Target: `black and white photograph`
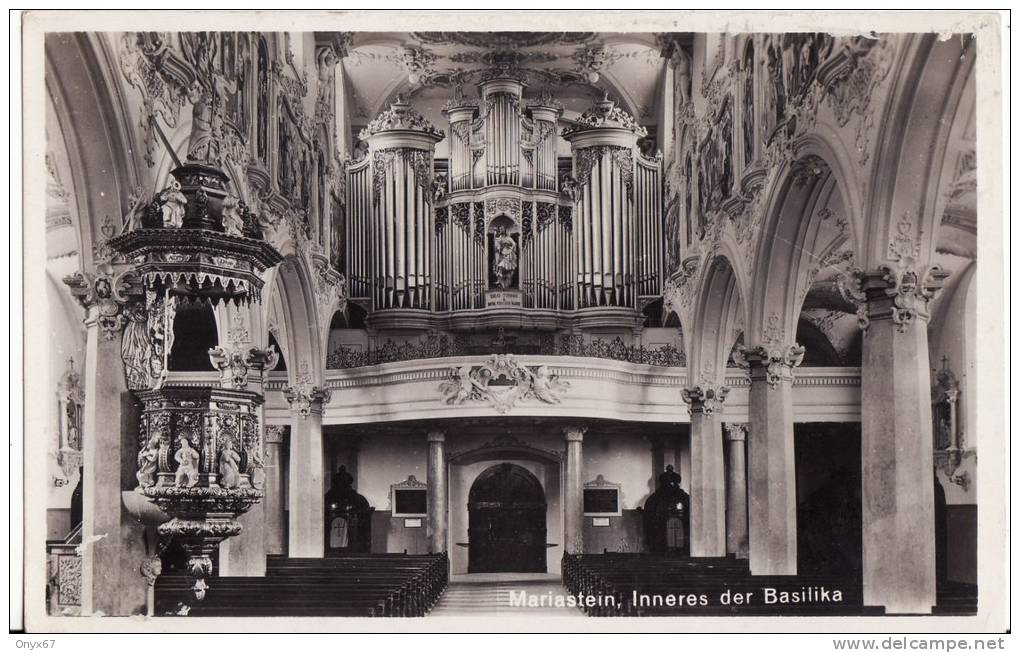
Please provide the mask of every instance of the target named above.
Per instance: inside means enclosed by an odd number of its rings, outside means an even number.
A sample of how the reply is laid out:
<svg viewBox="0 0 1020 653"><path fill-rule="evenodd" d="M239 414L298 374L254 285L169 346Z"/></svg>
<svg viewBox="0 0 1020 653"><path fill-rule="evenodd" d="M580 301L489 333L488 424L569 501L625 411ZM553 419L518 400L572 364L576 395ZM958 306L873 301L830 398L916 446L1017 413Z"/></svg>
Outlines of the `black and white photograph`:
<svg viewBox="0 0 1020 653"><path fill-rule="evenodd" d="M409 630L451 632L709 630L1007 632L1008 444L1005 334L1001 16L993 12L952 14L661 12L178 12L29 11L23 15L24 175L24 247L24 331L23 532L23 609L25 631L201 631L221 622L230 630Z"/></svg>

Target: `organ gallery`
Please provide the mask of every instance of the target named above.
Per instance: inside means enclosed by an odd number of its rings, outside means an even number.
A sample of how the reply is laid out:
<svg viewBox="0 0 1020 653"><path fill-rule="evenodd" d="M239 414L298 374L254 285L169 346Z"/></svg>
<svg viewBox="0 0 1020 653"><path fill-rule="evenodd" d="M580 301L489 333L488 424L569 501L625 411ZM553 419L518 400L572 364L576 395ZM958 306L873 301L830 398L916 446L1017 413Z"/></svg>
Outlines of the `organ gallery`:
<svg viewBox="0 0 1020 653"><path fill-rule="evenodd" d="M975 40L906 33L863 37L823 33L212 31L46 33L45 177L47 348L45 535L46 580L38 585L49 615L417 617L500 613L470 591L509 578L545 607L597 616L976 614L977 603L975 271L977 250ZM724 588L755 600L719 603Z"/></svg>

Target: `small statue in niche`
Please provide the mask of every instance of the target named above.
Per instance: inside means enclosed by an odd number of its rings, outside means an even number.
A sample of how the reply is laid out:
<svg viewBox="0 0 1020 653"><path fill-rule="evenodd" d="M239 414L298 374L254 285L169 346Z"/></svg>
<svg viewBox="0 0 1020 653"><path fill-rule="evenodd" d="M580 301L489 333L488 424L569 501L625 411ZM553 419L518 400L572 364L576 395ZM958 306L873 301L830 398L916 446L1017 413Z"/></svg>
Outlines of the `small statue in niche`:
<svg viewBox="0 0 1020 653"><path fill-rule="evenodd" d="M162 224L164 228L181 228L186 212L187 198L181 191L181 184L175 179L171 181L169 186L160 193L162 218Z"/></svg>
<svg viewBox="0 0 1020 653"><path fill-rule="evenodd" d="M494 238L495 259L493 265L493 270L496 277L496 285L503 290L510 288L513 282L513 277L518 265L517 246L512 237L508 232L505 226L499 225L497 229Z"/></svg>
<svg viewBox="0 0 1020 653"><path fill-rule="evenodd" d="M224 442L219 457L219 486L226 488L234 488L238 487L240 480L239 470L240 458L239 454L233 449L233 444L231 439L227 438Z"/></svg>
<svg viewBox="0 0 1020 653"><path fill-rule="evenodd" d="M227 235L242 237L245 225L240 206L240 200L233 195L229 195L224 199L223 206L223 224L224 230Z"/></svg>
<svg viewBox="0 0 1020 653"><path fill-rule="evenodd" d="M434 177L431 183L431 190L434 203L435 202L441 202L446 197L447 191L447 175L439 173Z"/></svg>
<svg viewBox="0 0 1020 653"><path fill-rule="evenodd" d="M576 179L571 175L567 174L562 177L560 183L561 191L561 195L566 198L572 203L576 203L579 198L579 188Z"/></svg>
<svg viewBox="0 0 1020 653"><path fill-rule="evenodd" d="M691 70L691 58L684 52L677 47L675 58L675 70L676 86L680 93L680 100L682 105L688 104L691 100L691 83L692 79Z"/></svg>
<svg viewBox="0 0 1020 653"><path fill-rule="evenodd" d="M145 447L139 453L137 458L138 470L136 473L136 478L138 482L137 490L139 491L152 486L155 482L154 478L157 468L160 446L160 437L154 434L148 441Z"/></svg>
<svg viewBox="0 0 1020 653"><path fill-rule="evenodd" d="M199 477L199 472L198 468L199 460L199 452L191 446L191 443L188 437L180 436L180 447L174 457L178 465L175 475L175 485L179 487L193 487L198 483Z"/></svg>
<svg viewBox="0 0 1020 653"><path fill-rule="evenodd" d="M248 471L250 478L251 485L256 489L263 489L266 477L265 469L265 465L260 451L256 448L251 451L248 466Z"/></svg>

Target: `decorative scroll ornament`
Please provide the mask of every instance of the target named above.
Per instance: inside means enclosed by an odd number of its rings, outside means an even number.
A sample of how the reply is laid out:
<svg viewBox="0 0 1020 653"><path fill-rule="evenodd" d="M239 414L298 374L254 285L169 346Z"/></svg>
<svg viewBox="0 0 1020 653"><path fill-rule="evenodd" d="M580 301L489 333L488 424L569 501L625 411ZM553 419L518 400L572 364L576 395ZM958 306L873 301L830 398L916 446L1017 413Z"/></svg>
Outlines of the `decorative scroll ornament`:
<svg viewBox="0 0 1020 653"><path fill-rule="evenodd" d="M623 129L633 132L639 137L647 136L647 130L639 124L635 118L618 106L606 93L603 98L595 103L577 119L576 123L565 128L562 133L563 137L597 128L616 128Z"/></svg>
<svg viewBox="0 0 1020 653"><path fill-rule="evenodd" d="M124 309L141 291L130 272L126 272L116 275L102 266L96 275L78 272L63 279L64 283L69 286L71 293L86 310L93 316L105 340L111 340L119 334L126 321Z"/></svg>
<svg viewBox="0 0 1020 653"><path fill-rule="evenodd" d="M405 147L383 148L373 152L373 203L378 205L388 173L392 173L394 162L399 161L411 165L418 187L423 189L426 202L431 205L433 200L432 183L433 156L431 152L415 148Z"/></svg>
<svg viewBox="0 0 1020 653"><path fill-rule="evenodd" d="M183 67L174 65L180 60L172 51L171 44L172 37L170 33L149 32L129 33L122 34L119 55L120 69L128 83L138 89L142 97L142 107L139 125L144 132L145 160L149 167L156 165L153 156L156 148L156 118L161 119L170 128L176 127L180 111L186 99L186 88L184 84Z"/></svg>
<svg viewBox="0 0 1020 653"><path fill-rule="evenodd" d="M321 411L323 405L329 402L331 398L331 391L327 388L314 386L307 382L299 382L298 384L284 388L283 393L290 406L292 411L302 419L309 417L313 411Z"/></svg>
<svg viewBox="0 0 1020 653"><path fill-rule="evenodd" d="M220 371L221 376L220 387L241 390L247 389L250 379L250 372L260 375L265 370L272 370L278 362L280 356L273 345L265 350L251 348L246 352L235 348L229 349L218 347L209 350L209 357L213 367Z"/></svg>
<svg viewBox="0 0 1020 653"><path fill-rule="evenodd" d="M520 402L535 399L548 404L559 404L564 391L569 388L569 383L561 380L544 365L531 368L519 364L512 354L496 354L480 366L464 366L450 369L450 379L439 385L445 403L457 405L467 402L489 403L499 414L504 414Z"/></svg>
<svg viewBox="0 0 1020 653"><path fill-rule="evenodd" d="M443 130L437 128L423 116L398 96L395 102L386 110L381 113L360 132L359 137L365 139L374 134L385 131L396 130L407 130L424 132L440 139L445 137Z"/></svg>
<svg viewBox="0 0 1020 653"><path fill-rule="evenodd" d="M494 217L501 214L507 214L516 222L520 221L522 211L520 198L511 198L503 197L501 198L491 198L486 201L485 208L486 215Z"/></svg>
<svg viewBox="0 0 1020 653"><path fill-rule="evenodd" d="M738 366L745 369L752 368L761 368L765 369L766 381L771 389L776 389L782 381L792 379L792 369L800 365L804 358L805 348L796 344L785 346L778 344L751 347L739 346L734 351L734 360Z"/></svg>
<svg viewBox="0 0 1020 653"><path fill-rule="evenodd" d="M576 182L578 189L583 189L590 181L593 168L608 154L612 159L619 171L626 188L628 199L633 199L633 156L631 150L622 146L606 145L597 145L576 150L575 163L578 176Z"/></svg>
<svg viewBox="0 0 1020 653"><path fill-rule="evenodd" d="M723 403L731 388L725 386L714 387L701 385L684 389L681 396L683 401L688 405L689 411L692 415L699 412L707 415L711 415L717 410L721 411Z"/></svg>

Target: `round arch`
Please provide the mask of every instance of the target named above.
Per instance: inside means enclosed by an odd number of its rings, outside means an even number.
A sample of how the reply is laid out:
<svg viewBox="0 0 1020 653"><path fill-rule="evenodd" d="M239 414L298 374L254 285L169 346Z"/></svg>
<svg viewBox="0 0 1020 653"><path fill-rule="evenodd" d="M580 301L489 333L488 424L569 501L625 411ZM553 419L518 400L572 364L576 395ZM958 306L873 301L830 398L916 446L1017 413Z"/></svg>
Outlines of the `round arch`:
<svg viewBox="0 0 1020 653"><path fill-rule="evenodd" d="M733 265L733 260L726 254L719 253L707 262L700 286L692 324L695 337L689 339L688 364L689 384L715 384L721 382L725 373L726 362L733 345L739 335L739 325L746 324L744 296L738 274Z"/></svg>

